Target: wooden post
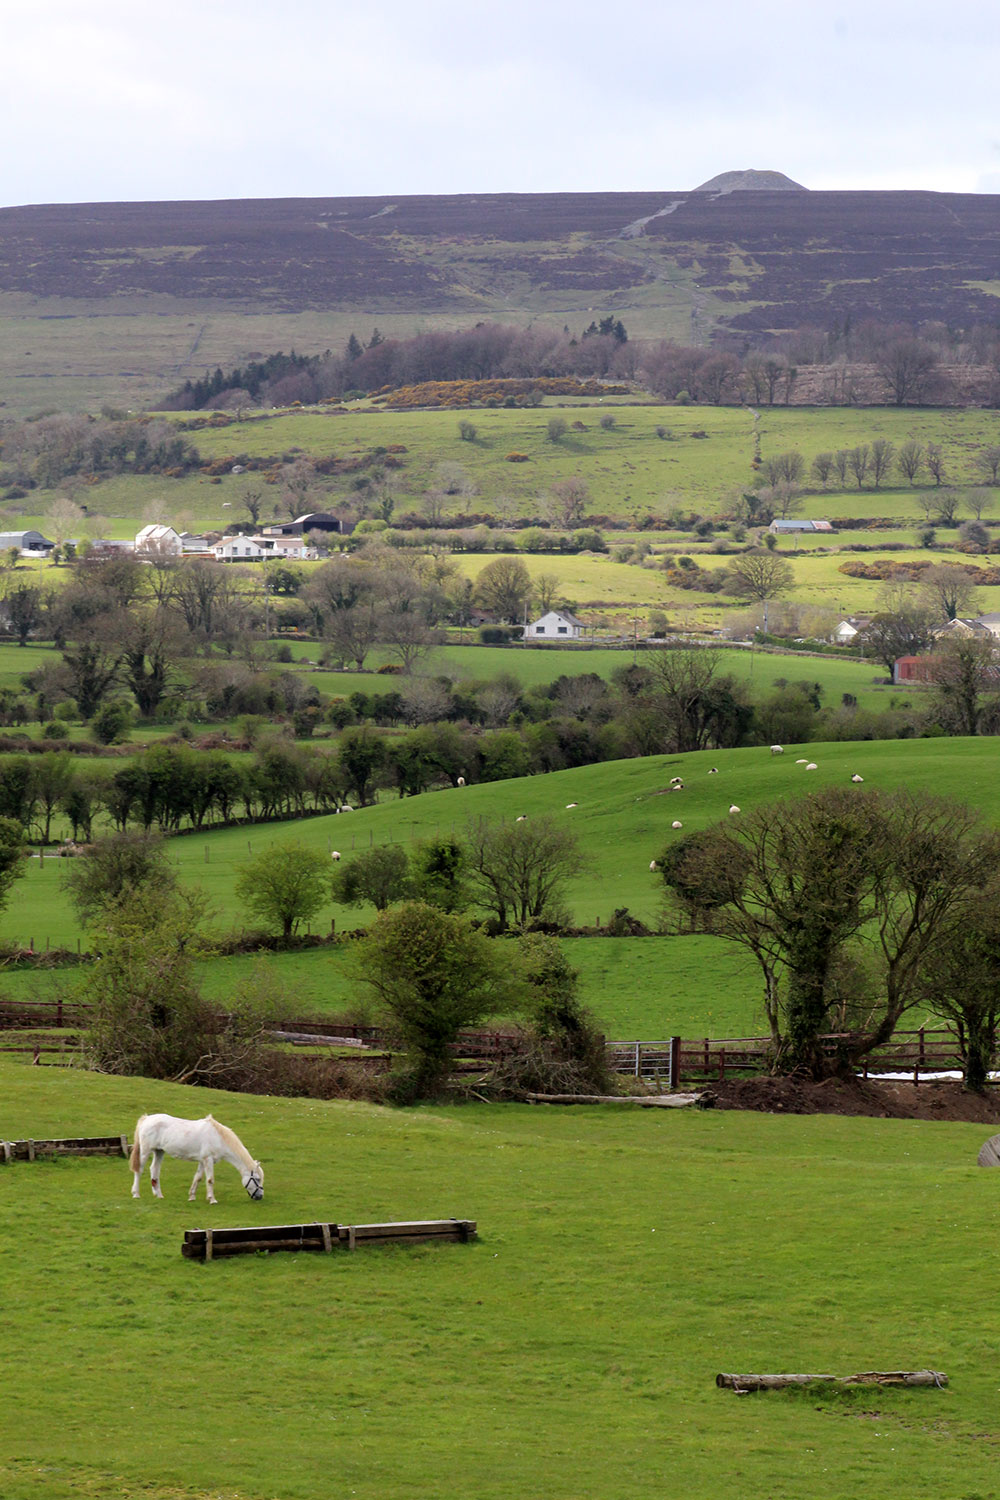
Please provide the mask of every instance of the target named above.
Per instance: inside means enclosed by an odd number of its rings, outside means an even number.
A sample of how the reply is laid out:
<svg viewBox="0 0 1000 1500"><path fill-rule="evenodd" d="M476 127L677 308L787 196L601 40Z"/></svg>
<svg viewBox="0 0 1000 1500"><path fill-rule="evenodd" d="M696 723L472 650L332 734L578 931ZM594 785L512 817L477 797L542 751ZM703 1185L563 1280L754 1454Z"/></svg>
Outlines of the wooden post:
<svg viewBox="0 0 1000 1500"><path fill-rule="evenodd" d="M206 1236L205 1247L205 1258L206 1262L213 1260L213 1229L207 1228L205 1232Z"/></svg>
<svg viewBox="0 0 1000 1500"><path fill-rule="evenodd" d="M668 1087L671 1091L678 1086L680 1075L680 1037L672 1036L669 1040Z"/></svg>

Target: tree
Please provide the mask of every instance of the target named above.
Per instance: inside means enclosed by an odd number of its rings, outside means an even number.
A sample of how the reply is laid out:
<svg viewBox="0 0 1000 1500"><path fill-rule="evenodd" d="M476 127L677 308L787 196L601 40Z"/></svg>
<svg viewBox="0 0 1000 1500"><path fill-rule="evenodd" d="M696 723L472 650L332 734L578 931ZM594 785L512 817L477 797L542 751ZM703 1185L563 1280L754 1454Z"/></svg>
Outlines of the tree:
<svg viewBox="0 0 1000 1500"><path fill-rule="evenodd" d="M944 479L945 471L945 462L942 447L937 443L928 443L925 452L925 464L936 484L939 488Z"/></svg>
<svg viewBox="0 0 1000 1500"><path fill-rule="evenodd" d="M582 859L574 833L545 816L493 825L481 820L469 827L466 840L469 881L478 902L493 914L500 932L512 927L523 931L535 923L559 921L563 914L561 905L567 880L582 867Z"/></svg>
<svg viewBox="0 0 1000 1500"><path fill-rule="evenodd" d="M240 498L240 503L255 530L259 526L264 496L263 487L255 482L244 488Z"/></svg>
<svg viewBox="0 0 1000 1500"><path fill-rule="evenodd" d="M783 483L790 485L797 485L803 476L805 465L803 455L795 449L775 456L764 461L763 472L768 484L773 487Z"/></svg>
<svg viewBox="0 0 1000 1500"><path fill-rule="evenodd" d="M940 642L932 664L938 718L949 733L973 736L979 731L982 709L981 696L990 687L996 688L999 680L997 643L992 636L985 637L952 635Z"/></svg>
<svg viewBox="0 0 1000 1500"><path fill-rule="evenodd" d="M517 989L507 954L462 918L421 902L410 901L381 913L358 946L356 976L376 994L412 1058L412 1072L405 1086L410 1098L426 1097L439 1091L451 1065L450 1050L462 1028L509 1008Z"/></svg>
<svg viewBox="0 0 1000 1500"><path fill-rule="evenodd" d="M403 899L409 892L409 861L404 847L392 844L373 847L356 855L351 860L335 868L332 883L333 900L342 905L359 906L369 901L380 912L386 910L388 906Z"/></svg>
<svg viewBox="0 0 1000 1500"><path fill-rule="evenodd" d="M656 862L673 906L695 930L710 932L746 948L760 968L777 1072L805 1071L817 1078L847 1067L889 1039L906 1009L922 998L925 968L953 917L997 866L998 836L981 832L975 815L968 808L923 795L839 788L771 806L671 844Z"/></svg>
<svg viewBox="0 0 1000 1500"><path fill-rule="evenodd" d="M825 488L834 470L834 457L831 452L825 451L816 455L812 461L810 468L811 475L819 484Z"/></svg>
<svg viewBox="0 0 1000 1500"><path fill-rule="evenodd" d="M871 466L871 447L867 444L861 444L847 452L847 468L855 479L858 489L861 489Z"/></svg>
<svg viewBox="0 0 1000 1500"><path fill-rule="evenodd" d="M953 1027L957 1035L962 1057L965 1088L979 1092L984 1091L996 1056L1000 1016L1000 883L995 875L978 891L973 891L968 901L955 913L938 947L931 953L923 975L924 997L929 1008Z"/></svg>
<svg viewBox="0 0 1000 1500"><path fill-rule="evenodd" d="M978 597L975 582L963 565L945 563L932 566L922 572L919 587L920 596L937 620L943 622L967 615L976 605Z"/></svg>
<svg viewBox="0 0 1000 1500"><path fill-rule="evenodd" d="M648 684L626 698L622 717L636 754L685 753L717 746L734 746L740 744L754 714L745 687L729 674L720 675L718 653L704 649L680 650L669 648L651 655Z"/></svg>
<svg viewBox="0 0 1000 1500"><path fill-rule="evenodd" d="M14 883L25 875L25 861L23 855L24 829L18 822L6 817L0 817L0 909L7 905Z"/></svg>
<svg viewBox="0 0 1000 1500"><path fill-rule="evenodd" d="M549 419L547 426L546 433L548 441L555 443L559 443L568 431L568 423L565 418L558 416L554 416Z"/></svg>
<svg viewBox="0 0 1000 1500"><path fill-rule="evenodd" d="M554 482L550 487L550 493L555 503L559 521L564 527L577 526L583 520L590 502L589 488L585 480L578 476L573 476Z"/></svg>
<svg viewBox="0 0 1000 1500"><path fill-rule="evenodd" d="M240 872L235 885L236 896L252 914L269 927L278 927L283 941L290 941L302 922L308 922L328 900L328 868L326 859L319 852L291 843L278 843L250 859Z"/></svg>
<svg viewBox="0 0 1000 1500"><path fill-rule="evenodd" d="M176 890L176 876L159 837L123 832L97 841L79 857L67 863L64 884L77 914L85 924L93 923L110 911L123 905L137 892L148 892L151 903L167 902Z"/></svg>
<svg viewBox="0 0 1000 1500"><path fill-rule="evenodd" d="M337 749L337 765L340 778L349 791L353 792L360 806L365 807L374 802L377 779L386 762L386 749L383 741L368 726L347 728L340 737Z"/></svg>
<svg viewBox="0 0 1000 1500"><path fill-rule="evenodd" d="M18 645L24 648L30 635L38 629L45 617L48 599L41 589L28 584L19 584L5 588L3 595L3 610L6 615L9 631L17 637Z"/></svg>
<svg viewBox="0 0 1000 1500"><path fill-rule="evenodd" d="M734 593L760 603L782 595L794 586L794 571L788 562L771 551L754 549L736 557L729 567Z"/></svg>
<svg viewBox="0 0 1000 1500"><path fill-rule="evenodd" d="M522 623L532 594L532 580L526 565L521 559L501 555L483 568L476 581L476 593L483 607L511 624Z"/></svg>
<svg viewBox="0 0 1000 1500"><path fill-rule="evenodd" d="M890 472L895 456L895 446L885 438L876 438L871 445L871 470L874 488L878 489L884 479Z"/></svg>
<svg viewBox="0 0 1000 1500"><path fill-rule="evenodd" d="M912 438L901 444L896 455L896 463L899 470L909 483L913 484L924 463L924 446Z"/></svg>
<svg viewBox="0 0 1000 1500"><path fill-rule="evenodd" d="M173 891L169 896L146 885L127 891L119 902L101 909L96 935L101 961L92 965L81 989L93 1013L83 1046L92 1066L102 1072L184 1080L212 1049L217 1028L213 1013L200 994L194 980L189 947L196 906Z"/></svg>
<svg viewBox="0 0 1000 1500"><path fill-rule="evenodd" d="M884 665L891 677L896 660L903 656L915 655L927 649L931 642L934 619L932 611L916 603L901 601L896 608L878 613L860 633L864 649Z"/></svg>
<svg viewBox="0 0 1000 1500"><path fill-rule="evenodd" d="M898 406L923 401L927 395L937 366L937 354L933 347L924 340L913 337L902 337L894 339L877 352L875 358L876 373L894 404Z"/></svg>

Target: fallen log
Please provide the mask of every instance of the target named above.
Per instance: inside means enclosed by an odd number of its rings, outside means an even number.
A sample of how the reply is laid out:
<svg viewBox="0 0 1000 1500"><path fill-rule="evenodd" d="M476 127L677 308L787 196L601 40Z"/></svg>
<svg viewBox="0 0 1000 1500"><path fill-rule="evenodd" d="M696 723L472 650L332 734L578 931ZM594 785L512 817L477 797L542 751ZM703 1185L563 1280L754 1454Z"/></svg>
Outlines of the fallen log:
<svg viewBox="0 0 1000 1500"><path fill-rule="evenodd" d="M918 1371L864 1372L842 1377L826 1374L716 1374L716 1387L731 1389L738 1393L760 1390L779 1389L812 1384L831 1384L841 1386L931 1386L942 1388L948 1384L947 1376L937 1371L924 1370Z"/></svg>
<svg viewBox="0 0 1000 1500"><path fill-rule="evenodd" d="M701 1097L700 1093L682 1093L645 1096L568 1094L548 1094L530 1093L526 1095L528 1102L535 1104L606 1104L648 1107L684 1107L698 1103Z"/></svg>

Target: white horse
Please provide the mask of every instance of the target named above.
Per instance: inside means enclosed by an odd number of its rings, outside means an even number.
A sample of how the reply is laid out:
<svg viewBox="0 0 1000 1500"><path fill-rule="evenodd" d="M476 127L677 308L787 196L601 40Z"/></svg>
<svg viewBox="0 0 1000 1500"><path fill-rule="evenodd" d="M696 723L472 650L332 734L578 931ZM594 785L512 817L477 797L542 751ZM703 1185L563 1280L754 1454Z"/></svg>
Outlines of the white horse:
<svg viewBox="0 0 1000 1500"><path fill-rule="evenodd" d="M142 1115L137 1122L129 1162L133 1175L132 1197L139 1199L141 1173L146 1160L150 1158L150 1177L154 1196L161 1198L160 1169L164 1154L198 1163L189 1194L189 1201L194 1201L199 1180L204 1176L207 1202L214 1205L214 1165L217 1160L226 1160L239 1171L243 1185L252 1199L259 1200L263 1197L263 1170L260 1163L253 1158L234 1132L208 1115L201 1120L188 1120L164 1114Z"/></svg>

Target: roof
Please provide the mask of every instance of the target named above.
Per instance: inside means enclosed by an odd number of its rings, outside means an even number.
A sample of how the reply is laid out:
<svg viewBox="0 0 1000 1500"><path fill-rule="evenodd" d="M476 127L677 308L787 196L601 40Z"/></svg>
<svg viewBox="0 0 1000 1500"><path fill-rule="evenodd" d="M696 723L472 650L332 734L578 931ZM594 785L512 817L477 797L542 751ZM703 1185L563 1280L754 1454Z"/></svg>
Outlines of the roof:
<svg viewBox="0 0 1000 1500"><path fill-rule="evenodd" d="M39 531L32 529L28 529L21 531L0 533L0 548L7 548L16 547L21 548L42 546L51 548L56 544L46 539Z"/></svg>

